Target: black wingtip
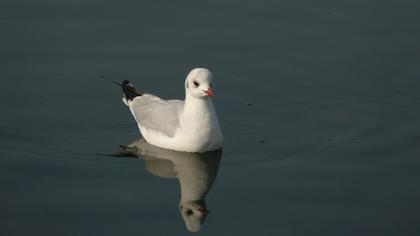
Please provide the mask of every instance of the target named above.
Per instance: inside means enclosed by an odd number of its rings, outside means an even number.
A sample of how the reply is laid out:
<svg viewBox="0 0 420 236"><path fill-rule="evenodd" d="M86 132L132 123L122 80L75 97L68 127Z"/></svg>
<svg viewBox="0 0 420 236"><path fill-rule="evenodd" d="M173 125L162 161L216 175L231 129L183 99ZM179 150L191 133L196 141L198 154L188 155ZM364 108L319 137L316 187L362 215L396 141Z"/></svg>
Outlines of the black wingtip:
<svg viewBox="0 0 420 236"><path fill-rule="evenodd" d="M130 82L131 81L126 80L122 82L122 86L124 94L125 94L125 98L128 100L132 100L136 97L141 95Z"/></svg>

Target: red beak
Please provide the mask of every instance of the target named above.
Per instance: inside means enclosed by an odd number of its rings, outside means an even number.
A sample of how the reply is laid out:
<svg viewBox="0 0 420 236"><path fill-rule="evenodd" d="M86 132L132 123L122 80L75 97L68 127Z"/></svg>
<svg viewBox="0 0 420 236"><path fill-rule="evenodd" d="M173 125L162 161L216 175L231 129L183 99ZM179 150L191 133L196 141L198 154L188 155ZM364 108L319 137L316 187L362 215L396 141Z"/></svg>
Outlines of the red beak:
<svg viewBox="0 0 420 236"><path fill-rule="evenodd" d="M197 210L201 212L202 214L206 215L211 212L205 208L198 208Z"/></svg>
<svg viewBox="0 0 420 236"><path fill-rule="evenodd" d="M208 89L203 92L205 92L207 96L212 97L214 97L214 94L211 88L208 88Z"/></svg>

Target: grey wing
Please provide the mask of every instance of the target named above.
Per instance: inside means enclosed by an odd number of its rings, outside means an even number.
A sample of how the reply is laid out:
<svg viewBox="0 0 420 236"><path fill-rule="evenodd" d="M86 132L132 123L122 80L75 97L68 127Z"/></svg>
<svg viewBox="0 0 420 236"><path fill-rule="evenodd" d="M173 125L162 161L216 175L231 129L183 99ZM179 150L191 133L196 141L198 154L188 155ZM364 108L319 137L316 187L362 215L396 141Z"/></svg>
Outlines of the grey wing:
<svg viewBox="0 0 420 236"><path fill-rule="evenodd" d="M178 100L163 100L155 96L147 94L143 94L145 95L137 97L130 103L130 108L138 124L148 130L151 130L159 132L171 137L175 136L175 131L179 126L179 115L183 108L185 102Z"/></svg>

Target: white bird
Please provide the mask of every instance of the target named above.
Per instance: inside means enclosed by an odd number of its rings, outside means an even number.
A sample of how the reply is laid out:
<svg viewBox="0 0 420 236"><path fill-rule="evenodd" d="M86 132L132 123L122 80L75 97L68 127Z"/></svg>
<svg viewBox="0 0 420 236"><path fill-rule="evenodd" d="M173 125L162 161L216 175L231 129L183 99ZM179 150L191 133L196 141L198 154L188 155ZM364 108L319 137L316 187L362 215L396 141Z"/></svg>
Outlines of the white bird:
<svg viewBox="0 0 420 236"><path fill-rule="evenodd" d="M212 74L208 69L202 68L196 68L189 73L185 81L185 90L186 92L185 101L177 100L164 100L152 94L142 94L136 91L135 87L127 80L122 83L124 94L123 101L130 109L138 125L140 131L144 139L149 143L156 146L177 151L201 153L221 149L223 141L223 137L212 100L214 96L212 88Z"/></svg>

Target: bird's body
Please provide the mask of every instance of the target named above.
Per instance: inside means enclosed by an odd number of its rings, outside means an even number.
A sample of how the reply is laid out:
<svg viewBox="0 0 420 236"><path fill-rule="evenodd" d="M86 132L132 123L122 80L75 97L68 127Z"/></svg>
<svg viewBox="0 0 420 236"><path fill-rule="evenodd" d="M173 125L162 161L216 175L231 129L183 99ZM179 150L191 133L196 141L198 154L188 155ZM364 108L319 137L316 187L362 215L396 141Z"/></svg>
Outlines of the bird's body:
<svg viewBox="0 0 420 236"><path fill-rule="evenodd" d="M184 101L178 100L164 100L151 94L139 94L128 81L124 81L122 85L125 93L123 100L125 104L129 107L138 125L140 131L144 139L149 143L156 146L177 151L192 152L203 152L216 150L222 148L223 139L215 110L210 96L214 96L211 87L212 74L206 69L202 68L198 68L191 71L187 77L185 84L186 96Z"/></svg>

